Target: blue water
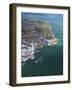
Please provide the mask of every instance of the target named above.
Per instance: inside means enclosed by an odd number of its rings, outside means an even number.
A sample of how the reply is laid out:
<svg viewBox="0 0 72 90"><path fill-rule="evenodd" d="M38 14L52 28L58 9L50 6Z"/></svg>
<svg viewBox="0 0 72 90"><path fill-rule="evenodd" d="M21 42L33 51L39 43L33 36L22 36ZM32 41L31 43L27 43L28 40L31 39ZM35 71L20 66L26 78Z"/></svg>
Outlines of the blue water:
<svg viewBox="0 0 72 90"><path fill-rule="evenodd" d="M63 73L63 15L61 14L47 14L39 13L41 14L37 13L22 13L22 17L30 17L34 20L44 20L48 21L48 22L52 27L52 31L58 40L59 40L57 45L53 46L49 47L51 46L44 45L44 47L36 50L34 56L35 57L33 60L29 59L24 65L22 65L21 73L22 72L21 76L24 77L39 76L46 76L51 75L49 76L54 75L62 75Z"/></svg>

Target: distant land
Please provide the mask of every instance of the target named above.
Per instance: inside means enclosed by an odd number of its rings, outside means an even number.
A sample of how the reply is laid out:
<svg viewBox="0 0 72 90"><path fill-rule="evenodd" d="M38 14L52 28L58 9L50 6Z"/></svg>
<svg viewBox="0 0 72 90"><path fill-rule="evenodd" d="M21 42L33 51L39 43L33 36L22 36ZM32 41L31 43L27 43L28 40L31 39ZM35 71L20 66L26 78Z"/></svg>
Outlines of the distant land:
<svg viewBox="0 0 72 90"><path fill-rule="evenodd" d="M49 47L50 46L56 45L58 40L53 33L51 29L51 25L45 20L41 21L43 20L33 20L30 18L26 17L22 19L22 36L23 42L26 42L31 43L33 40L35 47L39 48L37 47L43 47L45 43L47 43Z"/></svg>

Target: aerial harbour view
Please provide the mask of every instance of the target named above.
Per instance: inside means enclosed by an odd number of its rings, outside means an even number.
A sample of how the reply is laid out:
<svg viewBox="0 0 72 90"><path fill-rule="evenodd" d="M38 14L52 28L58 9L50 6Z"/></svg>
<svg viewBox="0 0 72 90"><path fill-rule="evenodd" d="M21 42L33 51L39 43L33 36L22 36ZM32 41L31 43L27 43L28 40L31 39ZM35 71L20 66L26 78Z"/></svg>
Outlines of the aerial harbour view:
<svg viewBox="0 0 72 90"><path fill-rule="evenodd" d="M62 75L63 73L63 15L61 14L52 14L36 13L26 13L22 12L21 15L21 25L22 23L21 28L22 28L21 37L21 69L22 67L21 72L21 76L24 77L39 76L56 75Z"/></svg>

